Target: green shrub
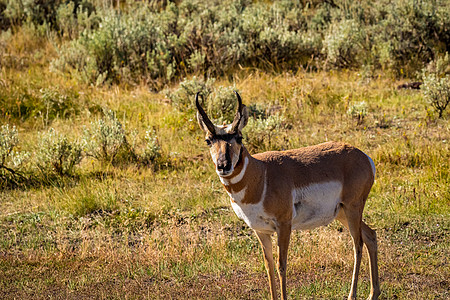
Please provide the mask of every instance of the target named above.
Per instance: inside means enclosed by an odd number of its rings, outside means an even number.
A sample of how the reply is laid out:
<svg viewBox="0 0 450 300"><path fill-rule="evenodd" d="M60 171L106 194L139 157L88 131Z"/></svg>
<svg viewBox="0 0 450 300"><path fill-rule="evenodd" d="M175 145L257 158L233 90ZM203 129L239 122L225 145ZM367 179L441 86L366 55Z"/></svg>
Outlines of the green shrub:
<svg viewBox="0 0 450 300"><path fill-rule="evenodd" d="M413 71L421 69L423 65L436 55L443 45L448 50L448 46L450 42L450 35L448 31L450 12L448 2L436 0L432 1L420 1L414 0L381 2L377 4L374 16L374 20L370 27L370 34L372 38L372 52L382 67L390 69L400 73L404 72L405 67L409 68Z"/></svg>
<svg viewBox="0 0 450 300"><path fill-rule="evenodd" d="M100 1L82 0L67 1L59 0L0 0L0 9L5 17L0 24L25 24L36 31L47 34L51 29L72 40L60 46L58 57L51 62L54 70L68 71L92 84L107 84L120 82L145 83L155 90L160 90L168 83L177 81L189 74L203 74L216 77L229 74L238 68L254 67L278 71L284 69L297 70L299 66L320 67L323 60L329 68L363 67L367 70L375 70L380 67L392 71L401 76L414 74L434 57L449 50L450 40L450 3L444 0L344 1L256 1L240 0L212 1L190 0L160 3L153 1L121 1L120 9Z"/></svg>
<svg viewBox="0 0 450 300"><path fill-rule="evenodd" d="M446 75L450 75L450 56L448 52L446 54L442 56L438 56L435 60L430 61L428 65L422 70L422 76L425 76L429 74L434 74L439 77L445 77Z"/></svg>
<svg viewBox="0 0 450 300"><path fill-rule="evenodd" d="M195 97L198 91L203 98L200 97L200 102L206 110L212 121L218 124L221 124L225 122L231 123L233 121L235 114L235 108L237 104L237 98L235 93L236 89L232 87L225 87L221 86L213 88L214 78L210 78L206 81L205 81L194 76L191 80L186 79L180 83L179 87L173 90L167 89L163 92L166 96L178 110L183 111L192 112L196 110L195 101ZM205 104L201 102L205 100Z"/></svg>
<svg viewBox="0 0 450 300"><path fill-rule="evenodd" d="M422 71L421 77L422 75L423 84L421 87L425 99L438 113L440 118L442 118L444 113L450 102L450 60L448 52L444 56L441 56L429 63Z"/></svg>
<svg viewBox="0 0 450 300"><path fill-rule="evenodd" d="M53 68L63 70L77 70L86 81L98 84L116 82L123 80L130 82L138 82L142 80L149 80L149 84L155 87L160 87L162 83L173 80L176 74L177 61L175 57L174 47L183 49L183 42L171 32L173 28L172 23L176 22L177 17L175 13L177 9L174 5L170 5L161 13L152 12L145 4L132 9L127 13L122 14L114 10L107 11L103 14L97 30L83 32L78 39L72 41L61 49L59 58L53 62Z"/></svg>
<svg viewBox="0 0 450 300"><path fill-rule="evenodd" d="M140 161L146 165L148 165L154 163L157 159L161 157L161 147L155 130L150 128L151 129L146 130L144 139L145 143L144 142L145 146L143 152L140 156Z"/></svg>
<svg viewBox="0 0 450 300"><path fill-rule="evenodd" d="M365 101L361 101L361 102L350 105L347 111L347 114L353 118L357 120L357 124L360 125L362 124L368 112L368 106L366 102Z"/></svg>
<svg viewBox="0 0 450 300"><path fill-rule="evenodd" d="M436 76L436 74L431 73L423 77L423 85L420 87L422 88L425 100L438 112L440 118L442 118L444 112L448 106L450 102L450 75L440 78Z"/></svg>
<svg viewBox="0 0 450 300"><path fill-rule="evenodd" d="M208 114L210 118L214 119L216 123L220 124L225 122L226 123L231 123L234 118L236 113L235 108L237 105L237 97L235 93L236 89L232 87L226 87L220 86L215 88L208 102L207 108Z"/></svg>
<svg viewBox="0 0 450 300"><path fill-rule="evenodd" d="M16 175L23 176L20 174L20 170L24 162L30 155L26 152L21 152L17 151L17 147L19 142L17 129L14 125L11 129L7 123L6 125L1 125L0 134L0 175L1 183L4 184L10 180L14 180Z"/></svg>
<svg viewBox="0 0 450 300"><path fill-rule="evenodd" d="M66 137L58 133L52 128L49 131L39 136L38 147L35 158L36 159L36 163L40 171L46 176L55 173L60 176L73 174L74 168L77 164L79 164L82 158L82 149L80 144L76 141L72 142Z"/></svg>
<svg viewBox="0 0 450 300"><path fill-rule="evenodd" d="M220 75L234 69L240 64L258 64L262 66L271 66L298 61L302 57L309 57L317 47L311 33L301 32L306 28L300 4L295 4L289 1L277 2L271 5L246 1L209 2L194 0L185 0L177 6L171 3L159 11L155 11L145 4L132 5L122 15L112 10L102 15L99 28L83 35L60 49L60 57L53 62L54 68L64 70L76 70L88 81L93 83L116 82L123 80L134 82L146 81L155 89L161 88L164 83L178 79L184 74L192 72L205 72L209 75Z"/></svg>
<svg viewBox="0 0 450 300"><path fill-rule="evenodd" d="M79 1L70 1L62 4L57 8L56 13L56 24L60 35L72 39L78 37L80 33L87 29L88 30L93 29L97 27L100 20L95 11L93 4L87 1Z"/></svg>
<svg viewBox="0 0 450 300"><path fill-rule="evenodd" d="M179 111L192 111L196 109L195 102L195 96L199 91L206 100L213 91L214 78L209 78L205 81L195 76L191 79L186 79L180 83L178 88L172 91L168 89L164 90L165 95Z"/></svg>
<svg viewBox="0 0 450 300"><path fill-rule="evenodd" d="M279 137L282 133L282 131L286 128L284 115L278 114L274 114L276 115L271 115L264 119L262 118L257 119L253 118L249 118L248 123L243 132L246 143L250 148L250 149L254 149L259 151L264 150L275 150L273 149L281 150L284 146L278 143Z"/></svg>
<svg viewBox="0 0 450 300"><path fill-rule="evenodd" d="M93 28L98 21L95 16L95 9L93 0L0 0L0 28L6 29L13 25L18 26L25 24L29 27L37 29L37 32L44 30L53 30L57 31L62 35L66 35L72 38L74 37L85 28Z"/></svg>
<svg viewBox="0 0 450 300"><path fill-rule="evenodd" d="M93 157L103 163L113 164L117 163L121 160L128 160L136 157L134 151L128 142L126 132L124 127L117 117L115 112L110 110L104 112L104 117L94 122L92 122L89 128L85 127L83 139L82 143L87 156Z"/></svg>
<svg viewBox="0 0 450 300"><path fill-rule="evenodd" d="M343 20L332 24L328 29L323 41L324 48L323 50L326 55L328 63L338 67L351 67L356 65L357 61L357 56L361 49L361 44L365 35L361 30L361 26L354 20Z"/></svg>

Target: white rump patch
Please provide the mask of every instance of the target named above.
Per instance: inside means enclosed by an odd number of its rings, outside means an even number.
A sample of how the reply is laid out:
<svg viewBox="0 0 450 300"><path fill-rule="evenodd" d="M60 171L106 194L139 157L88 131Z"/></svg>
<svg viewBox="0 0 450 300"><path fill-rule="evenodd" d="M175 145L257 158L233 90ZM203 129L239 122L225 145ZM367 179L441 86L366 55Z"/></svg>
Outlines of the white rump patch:
<svg viewBox="0 0 450 300"><path fill-rule="evenodd" d="M293 189L292 192L293 206L292 229L301 230L310 229L329 224L336 216L338 212L341 199L342 187L343 189L342 183L338 181L328 181L330 182L315 183L302 188Z"/></svg>
<svg viewBox="0 0 450 300"><path fill-rule="evenodd" d="M375 178L376 170L374 162L371 158L372 157L369 157L366 153L367 158L368 158L371 165L372 170L374 178Z"/></svg>

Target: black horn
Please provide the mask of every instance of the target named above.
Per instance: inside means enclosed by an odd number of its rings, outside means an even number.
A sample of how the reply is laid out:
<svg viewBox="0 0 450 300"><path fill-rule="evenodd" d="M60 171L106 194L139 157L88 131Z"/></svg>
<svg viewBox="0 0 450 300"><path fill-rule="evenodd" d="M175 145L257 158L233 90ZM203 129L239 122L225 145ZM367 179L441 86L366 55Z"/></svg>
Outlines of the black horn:
<svg viewBox="0 0 450 300"><path fill-rule="evenodd" d="M231 126L231 130L233 133L236 132L242 117L242 113L243 107L242 100L240 96L237 91L235 91L238 101L238 106L236 112L235 117L233 121Z"/></svg>
<svg viewBox="0 0 450 300"><path fill-rule="evenodd" d="M196 106L203 122L204 124L210 132L211 134L215 134L215 127L214 125L208 117L206 113L202 107L199 102L199 96L200 92L199 91L196 95ZM204 100L203 95L201 95L202 99L203 100Z"/></svg>

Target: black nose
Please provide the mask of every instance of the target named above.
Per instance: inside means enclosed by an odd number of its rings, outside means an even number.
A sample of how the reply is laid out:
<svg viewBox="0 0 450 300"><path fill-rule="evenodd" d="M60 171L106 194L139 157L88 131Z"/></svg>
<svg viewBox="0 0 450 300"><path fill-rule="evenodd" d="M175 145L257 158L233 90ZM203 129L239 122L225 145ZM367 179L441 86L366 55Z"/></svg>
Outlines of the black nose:
<svg viewBox="0 0 450 300"><path fill-rule="evenodd" d="M223 159L219 159L217 163L217 169L221 171L229 171L231 168L231 163L228 162L230 161Z"/></svg>

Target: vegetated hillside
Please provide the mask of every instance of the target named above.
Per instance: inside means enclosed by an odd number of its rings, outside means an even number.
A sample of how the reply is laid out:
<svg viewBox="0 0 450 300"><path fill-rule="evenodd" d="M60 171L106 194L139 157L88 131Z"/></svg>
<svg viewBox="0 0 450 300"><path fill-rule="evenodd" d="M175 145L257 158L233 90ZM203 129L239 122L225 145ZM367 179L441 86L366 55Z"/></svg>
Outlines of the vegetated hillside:
<svg viewBox="0 0 450 300"><path fill-rule="evenodd" d="M448 20L449 9L446 1L354 1L253 2L249 1L209 2L198 1L152 2L118 1L113 8L106 1L0 1L0 124L0 298L197 298L256 299L269 298L261 252L255 236L235 215L216 175L195 117L194 94L200 90L206 99L205 109L218 122L231 121L236 101L233 91L238 89L252 116L244 132L246 145L251 153L300 147L330 140L346 141L360 148L374 159L378 175L364 212L365 221L377 230L383 299L448 299L448 269L450 134L447 101L449 93ZM293 235L289 254L288 289L291 298L343 299L350 287L353 255L349 233L336 222L326 227ZM364 253L359 294L362 299L369 291L367 257ZM422 82L421 90L396 89L401 83Z"/></svg>
<svg viewBox="0 0 450 300"><path fill-rule="evenodd" d="M163 1L138 2L134 1L118 1L119 6L110 7L107 1L92 0L76 1L12 1L2 0L0 8L2 15L1 25L6 29L16 28L15 24L21 24L43 36L50 34L65 40L58 48L58 55L52 61L52 68L72 72L84 81L92 83L144 82L153 88L160 89L164 83L175 81L191 73L205 74L215 76L228 74L242 67L258 67L271 70L294 70L305 65L311 68L361 68L368 75L381 68L402 75L412 76L428 62L449 50L450 40L450 4L446 1L283 1L205 1L191 0L175 2Z"/></svg>

